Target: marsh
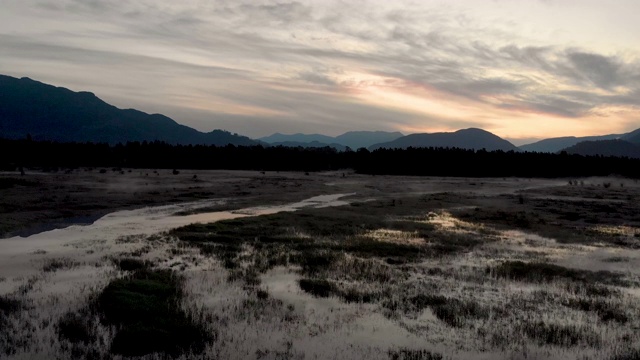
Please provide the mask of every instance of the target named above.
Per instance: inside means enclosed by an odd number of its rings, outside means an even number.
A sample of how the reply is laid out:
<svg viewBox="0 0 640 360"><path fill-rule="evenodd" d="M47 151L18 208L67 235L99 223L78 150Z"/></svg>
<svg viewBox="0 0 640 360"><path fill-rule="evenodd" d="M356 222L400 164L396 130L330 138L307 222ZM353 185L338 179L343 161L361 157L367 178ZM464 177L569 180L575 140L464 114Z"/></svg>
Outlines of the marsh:
<svg viewBox="0 0 640 360"><path fill-rule="evenodd" d="M640 353L640 290L640 188L635 181L619 178L554 179L386 177L337 172L313 173L206 171L133 170L121 172L80 169L65 174L33 172L23 176L2 173L0 193L3 209L0 219L5 237L0 242L0 349L7 358L199 358L314 359L353 358L390 359L636 359ZM76 223L78 215L94 219Z"/></svg>

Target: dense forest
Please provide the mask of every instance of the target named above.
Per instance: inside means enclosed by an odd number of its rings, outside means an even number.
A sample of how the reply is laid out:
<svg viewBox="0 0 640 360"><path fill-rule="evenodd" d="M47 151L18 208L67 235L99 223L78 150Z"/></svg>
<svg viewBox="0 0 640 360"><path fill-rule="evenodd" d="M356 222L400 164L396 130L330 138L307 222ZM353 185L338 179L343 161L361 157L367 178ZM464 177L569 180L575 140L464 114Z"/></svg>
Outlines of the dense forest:
<svg viewBox="0 0 640 360"><path fill-rule="evenodd" d="M525 152L472 150L439 148L379 149L371 152L363 148L356 151L339 152L332 148L323 148L240 146L171 145L163 142L133 142L115 145L88 143L63 143L25 140L0 140L0 169L10 171L22 168L61 169L84 167L194 169L225 169L275 171L317 171L351 169L364 174L483 177L565 177L617 175L640 178L640 160L625 158Z"/></svg>

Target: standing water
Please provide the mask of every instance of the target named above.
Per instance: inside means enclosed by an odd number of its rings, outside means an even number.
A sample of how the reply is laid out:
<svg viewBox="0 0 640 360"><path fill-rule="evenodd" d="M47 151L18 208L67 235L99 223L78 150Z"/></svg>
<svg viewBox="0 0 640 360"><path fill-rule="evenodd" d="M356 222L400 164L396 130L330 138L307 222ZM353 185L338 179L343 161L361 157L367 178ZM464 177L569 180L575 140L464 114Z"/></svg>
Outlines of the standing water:
<svg viewBox="0 0 640 360"><path fill-rule="evenodd" d="M195 210L212 205L211 201L201 201L183 204L169 205L113 212L88 225L74 225L66 228L47 231L25 237L16 237L0 240L0 274L6 279L32 275L38 272L38 266L45 258L67 258L84 261L98 260L104 256L114 254L119 251L117 239L129 236L147 236L194 223L204 223L244 217L296 211L303 208L318 208L345 205L349 203L339 199L355 194L333 194L313 197L302 201L285 205L254 207L231 211L221 211L180 216L175 213ZM8 290L0 288L0 295Z"/></svg>

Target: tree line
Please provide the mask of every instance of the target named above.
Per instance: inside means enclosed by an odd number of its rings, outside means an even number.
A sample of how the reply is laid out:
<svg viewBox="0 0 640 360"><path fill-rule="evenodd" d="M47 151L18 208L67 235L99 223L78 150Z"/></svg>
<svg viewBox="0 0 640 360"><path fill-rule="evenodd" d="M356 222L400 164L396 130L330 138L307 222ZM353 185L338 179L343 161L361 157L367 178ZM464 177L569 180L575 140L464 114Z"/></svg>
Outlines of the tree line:
<svg viewBox="0 0 640 360"><path fill-rule="evenodd" d="M347 169L352 169L362 174L479 177L569 177L617 175L636 178L640 178L640 159L543 153L472 150L453 148L421 148L368 150L364 148L340 152L330 147L323 148L240 146L173 145L162 142L130 142L125 144L111 145L100 143L61 143L26 140L0 140L0 169L12 171L22 168L63 169L85 167L183 169L212 169L278 171L303 171L308 172Z"/></svg>

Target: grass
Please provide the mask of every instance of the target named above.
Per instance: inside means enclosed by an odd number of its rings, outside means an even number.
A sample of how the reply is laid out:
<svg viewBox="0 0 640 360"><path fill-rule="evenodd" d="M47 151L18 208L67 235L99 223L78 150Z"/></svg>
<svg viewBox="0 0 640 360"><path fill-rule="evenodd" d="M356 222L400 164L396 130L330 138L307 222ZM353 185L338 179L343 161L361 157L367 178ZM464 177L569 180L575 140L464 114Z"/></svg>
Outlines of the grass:
<svg viewBox="0 0 640 360"><path fill-rule="evenodd" d="M397 201L395 206L387 206L386 202L374 202L366 205L350 206L328 209L307 209L292 213L281 213L270 215L222 221L208 224L193 224L172 230L170 234L191 245L199 248L202 254L216 256L226 269L234 270L244 266L247 259L243 254L247 247L256 254L250 261L258 272L262 273L276 266L300 265L305 276L318 277L343 259L345 255L367 259L380 259L391 265L400 265L418 261L424 257L438 258L455 255L469 250L485 242L485 238L468 235L460 236L438 232L432 224L420 221L407 220L406 217L416 213L415 205L409 201ZM404 243L379 241L367 235L378 228L414 233L427 240L423 243Z"/></svg>
<svg viewBox="0 0 640 360"><path fill-rule="evenodd" d="M87 313L83 313L67 312L58 322L56 328L59 337L72 343L79 343L88 344L95 341L96 337L90 318L91 315Z"/></svg>
<svg viewBox="0 0 640 360"><path fill-rule="evenodd" d="M46 261L41 270L46 273L49 272L55 272L59 270L66 270L74 268L81 265L80 263L71 259L67 258L61 258L57 259L51 259Z"/></svg>
<svg viewBox="0 0 640 360"><path fill-rule="evenodd" d="M97 308L105 323L114 326L118 329L111 345L111 353L127 356L141 356L153 353L163 353L174 356L190 352L196 353L202 351L207 343L213 339L203 326L199 324L180 307L180 300L182 296L181 279L171 271L165 270L140 270L125 278L112 281L97 298Z"/></svg>
<svg viewBox="0 0 640 360"><path fill-rule="evenodd" d="M402 348L395 350L389 350L388 355L390 360L441 360L444 358L441 354L425 350L418 350Z"/></svg>
<svg viewBox="0 0 640 360"><path fill-rule="evenodd" d="M136 271L146 269L151 267L151 262L133 258L122 258L120 259L115 259L113 260L115 264L120 270L125 271Z"/></svg>
<svg viewBox="0 0 640 360"><path fill-rule="evenodd" d="M528 259L528 255L514 253L520 250L504 249L499 241L490 247L482 246L499 238L500 231L478 224L460 222L453 230L443 229L431 223L427 214L439 211L428 207L433 201L426 195L425 200L387 201L364 203L332 209L316 209L223 221L212 224L196 224L174 230L170 233L191 246L198 247L203 255L216 257L229 272L228 281L240 284L250 297L240 307L254 309L252 320L266 316L258 310L278 299L258 287L261 275L276 266L284 266L299 274L298 285L301 291L315 297L332 297L347 303L370 303L387 318L416 335L434 339L444 332L465 343L472 338L486 350L519 351L519 346L531 346L579 354L585 349L609 349L627 334L624 329L637 323L631 315L636 308L626 309L626 295L614 287L634 285L622 273L573 269L545 262L544 255L529 263L515 259ZM560 232L550 223L558 219L567 222L577 221L571 211L543 216L529 209L539 201L531 197L521 205L522 211L508 210L487 214L478 207L468 211L476 214L470 220L490 216L511 228L526 228L536 232L541 229L560 235L570 232L560 223ZM441 354L402 348L389 350L389 357L400 359L443 358ZM529 242L528 247L566 246L562 238L556 243ZM483 271L487 260L495 259L496 254L502 262ZM535 291L518 293L512 290L523 286L514 282L522 282ZM437 320L420 317L424 310L429 310ZM436 322L422 325L414 325L419 321ZM590 325L594 320L600 328L595 329Z"/></svg>
<svg viewBox="0 0 640 360"><path fill-rule="evenodd" d="M640 360L640 349L636 349L628 348L629 349L624 349L620 350L615 354L608 359L609 360Z"/></svg>
<svg viewBox="0 0 640 360"><path fill-rule="evenodd" d="M586 312L595 312L601 320L606 322L613 321L623 324L629 323L629 319L625 312L612 302L604 299L596 298L580 298L576 299L570 299L563 302L562 304L567 307Z"/></svg>
<svg viewBox="0 0 640 360"><path fill-rule="evenodd" d="M622 274L608 271L593 271L572 269L548 263L534 262L529 263L520 261L505 261L493 269L489 269L499 278L504 278L519 281L538 283L543 282L550 282L556 280L567 280L577 282L593 284L601 284L623 286L629 286L628 282L624 280Z"/></svg>
<svg viewBox="0 0 640 360"><path fill-rule="evenodd" d="M8 315L16 312L22 310L23 306L22 302L8 295L3 295L5 296L0 296L0 320L5 319Z"/></svg>
<svg viewBox="0 0 640 360"><path fill-rule="evenodd" d="M322 279L312 279L304 278L299 280L299 285L302 290L317 297L328 297L337 293L338 291L334 284L328 280Z"/></svg>
<svg viewBox="0 0 640 360"><path fill-rule="evenodd" d="M479 319L485 319L489 317L489 308L481 305L476 302L469 299L461 299L448 297L438 294L428 294L422 293L403 299L400 304L393 302L387 302L384 304L388 309L395 310L402 310L409 313L420 313L425 309L430 308L434 315L441 321L451 327L456 328L461 328L467 325L468 321Z"/></svg>
<svg viewBox="0 0 640 360"><path fill-rule="evenodd" d="M316 297L326 298L331 296L335 296L348 303L371 303L375 302L381 298L381 294L379 292L369 291L353 288L344 289L336 285L336 283L329 280L323 279L303 278L298 281L301 290Z"/></svg>
<svg viewBox="0 0 640 360"><path fill-rule="evenodd" d="M2 295L0 298L0 354L9 355L15 354L17 350L27 347L31 339L30 335L21 336L20 333L21 329L16 324L12 322L12 318L20 315L26 307L25 303L22 299L12 295Z"/></svg>
<svg viewBox="0 0 640 360"><path fill-rule="evenodd" d="M21 178L12 178L0 177L0 190L4 189L8 189L13 187L16 186L35 186L39 185L39 182L25 179Z"/></svg>
<svg viewBox="0 0 640 360"><path fill-rule="evenodd" d="M551 345L569 348L581 345L585 345L593 347L597 347L601 342L597 334L587 328L576 325L564 325L549 323L542 321L526 323L519 326L519 330L527 337L540 345Z"/></svg>

